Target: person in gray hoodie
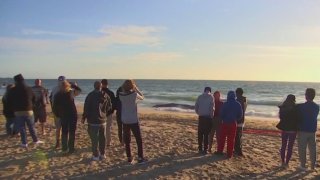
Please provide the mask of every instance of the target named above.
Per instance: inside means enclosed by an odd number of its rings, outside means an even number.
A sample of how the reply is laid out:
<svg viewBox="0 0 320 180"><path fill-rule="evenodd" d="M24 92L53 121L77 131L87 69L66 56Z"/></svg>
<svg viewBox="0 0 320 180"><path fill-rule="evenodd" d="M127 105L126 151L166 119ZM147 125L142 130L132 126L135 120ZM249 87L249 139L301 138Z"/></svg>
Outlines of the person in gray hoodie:
<svg viewBox="0 0 320 180"><path fill-rule="evenodd" d="M106 134L106 130L107 114L112 108L111 100L109 96L105 93L101 91L102 84L97 80L94 84L94 90L88 94L85 100L84 109L82 119L83 124L87 118L88 126L88 133L90 137L92 145L92 151L93 155L92 160L96 161L101 160L106 158L105 156ZM99 150L97 149L99 145Z"/></svg>
<svg viewBox="0 0 320 180"><path fill-rule="evenodd" d="M211 130L213 121L214 111L214 98L211 93L211 88L209 87L205 87L203 94L199 95L195 104L195 111L199 117L198 130L198 149L199 153L203 153L206 154L208 150L208 144L209 134Z"/></svg>

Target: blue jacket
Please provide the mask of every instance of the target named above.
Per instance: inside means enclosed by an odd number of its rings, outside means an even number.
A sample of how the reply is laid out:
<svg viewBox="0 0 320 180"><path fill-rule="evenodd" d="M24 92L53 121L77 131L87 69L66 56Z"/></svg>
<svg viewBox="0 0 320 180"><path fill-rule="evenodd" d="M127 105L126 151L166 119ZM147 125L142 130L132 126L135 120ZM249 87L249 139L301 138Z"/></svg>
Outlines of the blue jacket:
<svg viewBox="0 0 320 180"><path fill-rule="evenodd" d="M299 131L308 132L316 132L317 130L317 117L319 113L319 107L316 103L309 101L306 102L298 105L298 107L301 118L299 125Z"/></svg>
<svg viewBox="0 0 320 180"><path fill-rule="evenodd" d="M223 123L231 123L236 122L242 118L243 114L242 108L239 102L237 102L235 98L236 96L234 91L229 91L228 94L227 98L227 102L224 103L221 110L221 116Z"/></svg>

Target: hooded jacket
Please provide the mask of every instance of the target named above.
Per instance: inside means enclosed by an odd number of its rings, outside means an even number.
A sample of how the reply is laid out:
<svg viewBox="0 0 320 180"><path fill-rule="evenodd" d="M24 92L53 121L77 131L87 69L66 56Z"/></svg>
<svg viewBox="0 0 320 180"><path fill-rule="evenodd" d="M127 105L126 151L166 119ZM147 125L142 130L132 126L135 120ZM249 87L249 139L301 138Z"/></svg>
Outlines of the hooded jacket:
<svg viewBox="0 0 320 180"><path fill-rule="evenodd" d="M291 106L287 106L284 105L280 106L279 107L279 115L280 121L277 125L276 127L281 130L286 131L296 131L298 130L298 126L299 116L298 109L296 105Z"/></svg>
<svg viewBox="0 0 320 180"><path fill-rule="evenodd" d="M87 118L88 123L91 124L102 124L106 122L107 117L107 113L112 109L111 100L109 96L105 93L98 90L94 90L88 94L85 100L83 116L85 118Z"/></svg>
<svg viewBox="0 0 320 180"><path fill-rule="evenodd" d="M242 108L239 102L236 101L235 97L235 92L233 91L229 91L227 96L227 100L223 105L221 110L221 114L222 122L225 123L233 123L238 121L242 118L243 114Z"/></svg>

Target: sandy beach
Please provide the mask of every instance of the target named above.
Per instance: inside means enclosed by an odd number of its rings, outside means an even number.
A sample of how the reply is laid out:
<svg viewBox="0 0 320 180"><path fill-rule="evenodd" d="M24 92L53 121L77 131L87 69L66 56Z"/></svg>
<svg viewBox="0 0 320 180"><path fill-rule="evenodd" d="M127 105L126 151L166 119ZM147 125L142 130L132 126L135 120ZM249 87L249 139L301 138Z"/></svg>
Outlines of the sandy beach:
<svg viewBox="0 0 320 180"><path fill-rule="evenodd" d="M0 116L0 137L1 141L0 154L0 179L320 179L320 170L314 171L301 171L296 168L299 166L296 143L292 159L287 169L280 168L280 158L278 153L281 141L280 136L275 127L277 119L246 118L246 129L243 139L245 157L235 157L228 159L224 156L219 156L211 154L201 155L197 153L197 118L195 114L186 113L166 112L140 108L140 118L145 157L150 161L143 165L135 164L131 165L127 164L124 148L118 143L116 122L114 118L112 137L112 146L107 148L107 159L102 161L91 161L91 144L86 130L87 126L78 122L76 134L76 153L71 155L63 155L60 150L54 150L55 136L55 131L54 127L47 129L47 134L38 137L46 143L36 146L31 143L28 149L20 148L20 137L9 137L5 135L4 116ZM132 142L133 156L137 156L136 144L133 137ZM52 115L47 119L52 127ZM318 143L318 155L320 150L320 143ZM80 116L82 107L78 107ZM32 141L29 135L28 142ZM39 133L39 125L36 124ZM216 142L213 147L216 148Z"/></svg>

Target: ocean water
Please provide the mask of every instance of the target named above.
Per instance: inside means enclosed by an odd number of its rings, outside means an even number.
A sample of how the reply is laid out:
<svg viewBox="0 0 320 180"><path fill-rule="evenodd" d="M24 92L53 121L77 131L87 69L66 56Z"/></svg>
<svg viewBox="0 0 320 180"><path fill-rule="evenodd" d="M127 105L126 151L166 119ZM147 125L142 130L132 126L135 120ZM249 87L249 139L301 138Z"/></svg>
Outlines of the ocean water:
<svg viewBox="0 0 320 180"><path fill-rule="evenodd" d="M184 105L194 105L197 96L201 94L205 86L210 86L213 91L219 90L222 95L222 99L226 100L226 95L229 90L234 90L239 87L243 88L245 97L247 97L248 103L246 114L248 116L269 117L274 118L278 117L278 106L285 98L289 94L295 94L298 103L302 103L306 100L304 98L305 88L316 88L317 94L315 100L316 104L320 104L320 83L307 83L285 82L265 82L243 81L226 81L204 80L135 80L139 88L145 94L145 100L140 102L140 106L145 107L152 107L156 105L160 105L172 103ZM95 80L74 79L69 81L78 83L78 84L83 90L80 96L76 97L76 103L83 103L86 96L89 92L93 90L93 84ZM166 107L156 108L157 110L164 111L177 111L194 113L194 110L189 108L184 108L180 106L175 106L173 107ZM57 80L47 79L43 80L43 86L50 90L57 85ZM115 92L118 87L122 84L124 80L109 80L109 88ZM12 79L0 79L0 83L11 83ZM34 80L26 80L27 84L31 86L33 85ZM1 87L0 92L0 96L4 95L5 89Z"/></svg>

